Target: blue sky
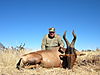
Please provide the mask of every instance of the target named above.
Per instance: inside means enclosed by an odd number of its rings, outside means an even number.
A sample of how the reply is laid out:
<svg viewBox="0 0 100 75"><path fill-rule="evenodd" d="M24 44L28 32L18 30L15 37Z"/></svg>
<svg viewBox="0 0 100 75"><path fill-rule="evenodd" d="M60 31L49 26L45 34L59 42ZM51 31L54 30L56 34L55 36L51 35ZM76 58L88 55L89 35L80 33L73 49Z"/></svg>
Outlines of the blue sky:
<svg viewBox="0 0 100 75"><path fill-rule="evenodd" d="M100 0L0 0L0 41L4 46L9 47L7 46L12 46L16 47L16 46L21 44L22 43L26 43L25 48L37 49L41 49L41 43L44 36L44 35L48 33L48 28L53 27L57 28L56 29L56 33L60 35L61 36L63 35L64 31L67 31L67 38L71 43L72 37L73 39L71 31L74 30L77 35L77 40L75 46L78 50L87 49L93 49L100 48L100 8Z"/></svg>

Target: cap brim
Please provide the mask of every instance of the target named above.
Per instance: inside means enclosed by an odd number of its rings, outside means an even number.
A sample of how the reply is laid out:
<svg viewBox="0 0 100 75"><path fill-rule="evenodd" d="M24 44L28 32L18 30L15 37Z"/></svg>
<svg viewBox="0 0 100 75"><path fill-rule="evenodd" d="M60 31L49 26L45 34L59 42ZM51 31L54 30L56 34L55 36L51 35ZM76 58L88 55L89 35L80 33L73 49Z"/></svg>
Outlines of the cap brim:
<svg viewBox="0 0 100 75"><path fill-rule="evenodd" d="M48 31L51 32L56 32L54 31Z"/></svg>

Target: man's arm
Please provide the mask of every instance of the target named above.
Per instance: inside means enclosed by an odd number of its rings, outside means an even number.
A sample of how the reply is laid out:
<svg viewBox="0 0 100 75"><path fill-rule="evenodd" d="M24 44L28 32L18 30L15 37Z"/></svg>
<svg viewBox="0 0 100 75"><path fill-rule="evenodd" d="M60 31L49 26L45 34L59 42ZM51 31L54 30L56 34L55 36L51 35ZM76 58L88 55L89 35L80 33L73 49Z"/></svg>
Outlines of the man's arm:
<svg viewBox="0 0 100 75"><path fill-rule="evenodd" d="M45 35L42 41L41 49L43 50L47 49L45 48L46 44L46 37Z"/></svg>
<svg viewBox="0 0 100 75"><path fill-rule="evenodd" d="M58 35L58 42L61 47L64 47L64 43L61 37Z"/></svg>

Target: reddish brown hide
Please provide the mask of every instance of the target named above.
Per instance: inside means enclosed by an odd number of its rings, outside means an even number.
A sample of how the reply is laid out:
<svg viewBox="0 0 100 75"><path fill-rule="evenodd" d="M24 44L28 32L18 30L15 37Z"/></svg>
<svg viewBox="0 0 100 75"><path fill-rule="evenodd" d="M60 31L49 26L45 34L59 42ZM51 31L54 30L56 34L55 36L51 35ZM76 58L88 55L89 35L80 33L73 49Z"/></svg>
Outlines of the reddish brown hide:
<svg viewBox="0 0 100 75"><path fill-rule="evenodd" d="M35 52L31 52L33 53L26 54L22 56L17 64L17 68L20 69L20 67L24 67L23 68L26 66L30 65L34 65L34 69L35 68L40 65L43 67L48 67L46 68L53 67L62 67L61 64L61 60L59 56L60 55L62 54L61 51L63 52L61 48L62 47L56 47L51 50L43 50ZM36 64L37 64L37 65L36 66Z"/></svg>
<svg viewBox="0 0 100 75"><path fill-rule="evenodd" d="M72 44L69 43L65 36L66 36L66 31L63 36L64 39L66 43L67 47L68 48L56 47L52 48L52 50L42 50L34 52L29 53L22 56L16 66L17 69L24 68L26 68L26 66L32 66L28 68L36 68L40 66L47 68L54 67L60 67L67 68L67 66L70 70L72 68L74 63L76 59L76 55L74 47L74 45L76 38L76 36L73 31L72 33L74 37L74 38L71 43ZM65 56L68 55L69 54L69 56Z"/></svg>

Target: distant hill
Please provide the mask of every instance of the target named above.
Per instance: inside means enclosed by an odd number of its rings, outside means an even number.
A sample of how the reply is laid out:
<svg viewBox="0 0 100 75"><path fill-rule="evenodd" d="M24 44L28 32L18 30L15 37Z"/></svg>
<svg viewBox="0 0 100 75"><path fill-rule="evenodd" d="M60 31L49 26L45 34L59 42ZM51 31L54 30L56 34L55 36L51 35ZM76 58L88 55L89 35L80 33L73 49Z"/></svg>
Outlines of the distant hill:
<svg viewBox="0 0 100 75"><path fill-rule="evenodd" d="M4 49L5 47L1 42L0 45L0 49Z"/></svg>

